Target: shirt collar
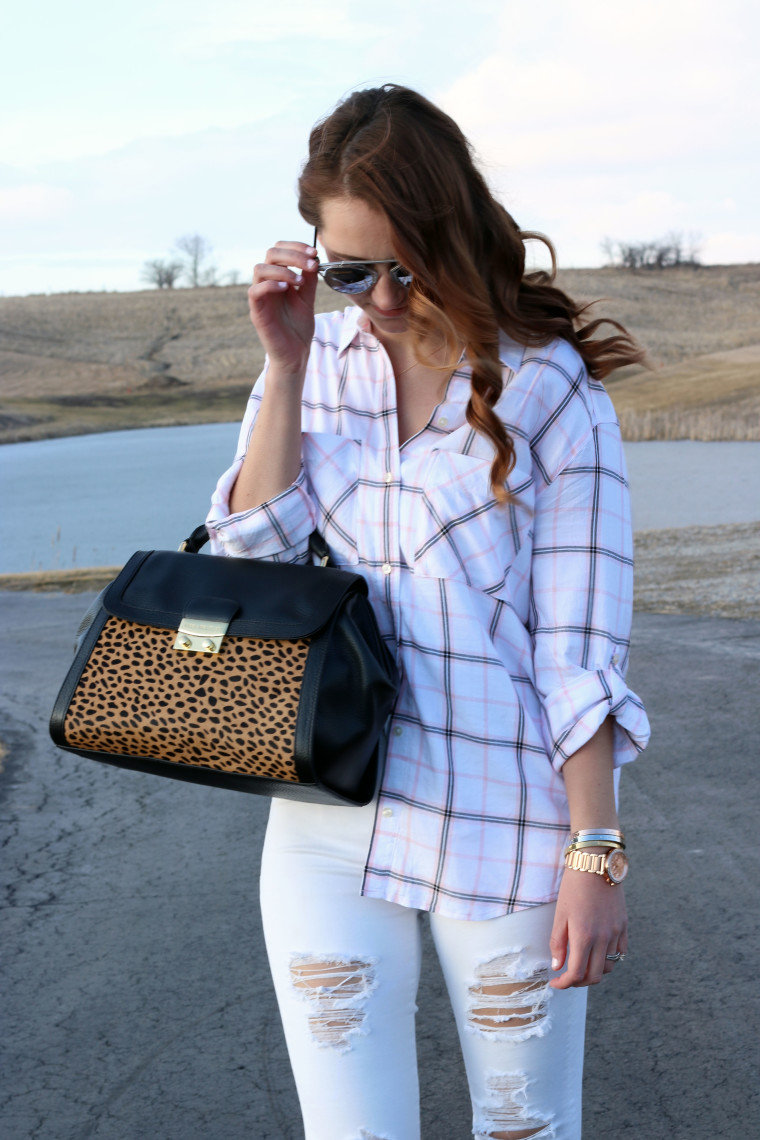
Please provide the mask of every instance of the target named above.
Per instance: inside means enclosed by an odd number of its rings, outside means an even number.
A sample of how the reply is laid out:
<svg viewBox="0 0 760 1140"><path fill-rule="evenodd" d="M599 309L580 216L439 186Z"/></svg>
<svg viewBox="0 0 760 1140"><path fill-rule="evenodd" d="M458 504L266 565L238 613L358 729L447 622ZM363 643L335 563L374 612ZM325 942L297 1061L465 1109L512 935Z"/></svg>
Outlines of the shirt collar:
<svg viewBox="0 0 760 1140"><path fill-rule="evenodd" d="M514 372L518 372L522 364L524 352L524 347L514 340L502 330L500 330L499 341L499 358L502 364L509 368Z"/></svg>
<svg viewBox="0 0 760 1140"><path fill-rule="evenodd" d="M368 333L373 336L369 319L362 309L355 305L349 305L344 311L343 321L339 340L338 351L342 354L363 333ZM499 336L499 358L502 363L516 373L520 368L522 363L524 348L502 330Z"/></svg>
<svg viewBox="0 0 760 1140"><path fill-rule="evenodd" d="M352 343L357 340L361 333L371 332L370 322L363 310L355 305L348 305L344 311L342 325L339 338L338 347L339 354L345 352Z"/></svg>

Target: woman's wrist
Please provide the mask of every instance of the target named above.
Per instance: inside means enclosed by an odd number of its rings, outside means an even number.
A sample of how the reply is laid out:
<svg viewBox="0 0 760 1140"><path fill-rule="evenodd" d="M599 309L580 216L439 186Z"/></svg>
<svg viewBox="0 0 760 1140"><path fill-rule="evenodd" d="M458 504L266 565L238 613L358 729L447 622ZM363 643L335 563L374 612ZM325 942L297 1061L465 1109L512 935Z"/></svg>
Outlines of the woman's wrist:
<svg viewBox="0 0 760 1140"><path fill-rule="evenodd" d="M308 355L300 362L294 361L284 362L270 361L266 376L266 391L284 391L290 395L295 391L300 396L304 384L308 361Z"/></svg>
<svg viewBox="0 0 760 1140"><path fill-rule="evenodd" d="M626 847L624 833L619 829L588 828L590 829L579 829L572 832L569 847L576 849L585 849L600 846L603 850L615 847L623 849Z"/></svg>

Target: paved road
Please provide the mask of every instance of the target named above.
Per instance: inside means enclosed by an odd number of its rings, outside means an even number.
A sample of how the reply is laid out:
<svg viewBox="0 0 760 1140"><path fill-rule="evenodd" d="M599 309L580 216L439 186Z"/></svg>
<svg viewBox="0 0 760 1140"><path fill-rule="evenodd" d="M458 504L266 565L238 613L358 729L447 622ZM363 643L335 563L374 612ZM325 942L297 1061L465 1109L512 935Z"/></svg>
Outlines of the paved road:
<svg viewBox="0 0 760 1140"><path fill-rule="evenodd" d="M69 657L71 635L86 597L0 595L3 670L0 697L0 734L8 750L0 779L7 899L3 915L3 1093L0 1130L7 1140L298 1140L302 1133L262 947L256 898L259 847L267 804L253 797L191 787L115 770L57 752L47 738L46 717ZM760 657L760 623L637 614L632 682L648 704L655 734L651 749L623 777L623 813L634 865L629 895L634 933L629 961L591 994L584 1135L595 1140L699 1140L756 1135L760 1127L755 1090L758 930L752 904L760 877L756 831ZM420 996L419 1030L425 1140L467 1140L470 1130L466 1091L440 974L428 947Z"/></svg>

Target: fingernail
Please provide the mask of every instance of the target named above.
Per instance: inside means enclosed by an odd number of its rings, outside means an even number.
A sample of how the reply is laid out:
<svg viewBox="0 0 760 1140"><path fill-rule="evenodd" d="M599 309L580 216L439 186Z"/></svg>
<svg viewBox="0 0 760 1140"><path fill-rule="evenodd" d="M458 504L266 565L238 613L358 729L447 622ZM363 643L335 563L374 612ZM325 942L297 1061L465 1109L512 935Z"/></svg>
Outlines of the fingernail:
<svg viewBox="0 0 760 1140"><path fill-rule="evenodd" d="M316 255L317 251L316 247L307 247L305 251L307 254L311 254Z"/></svg>
<svg viewBox="0 0 760 1140"><path fill-rule="evenodd" d="M559 958L552 958L551 963L551 968L555 971L559 969L561 964Z"/></svg>
<svg viewBox="0 0 760 1140"><path fill-rule="evenodd" d="M306 266L308 269L312 269L316 267L318 263L315 259L311 259L307 261Z"/></svg>
<svg viewBox="0 0 760 1140"><path fill-rule="evenodd" d="M302 284L303 280L303 276L301 274L297 274L295 278L295 282L294 283L298 285Z"/></svg>
<svg viewBox="0 0 760 1140"><path fill-rule="evenodd" d="M288 287L287 282L283 281L279 281L276 283L278 288L282 290L287 288Z"/></svg>

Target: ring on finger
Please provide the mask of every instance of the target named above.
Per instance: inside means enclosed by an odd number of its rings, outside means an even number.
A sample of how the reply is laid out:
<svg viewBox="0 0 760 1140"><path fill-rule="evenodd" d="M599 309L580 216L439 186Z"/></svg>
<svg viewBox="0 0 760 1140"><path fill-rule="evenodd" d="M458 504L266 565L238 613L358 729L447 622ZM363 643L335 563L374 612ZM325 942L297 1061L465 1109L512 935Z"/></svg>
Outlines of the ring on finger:
<svg viewBox="0 0 760 1140"><path fill-rule="evenodd" d="M620 952L616 952L615 954L606 954L606 960L614 962L622 961L624 959L624 955Z"/></svg>

